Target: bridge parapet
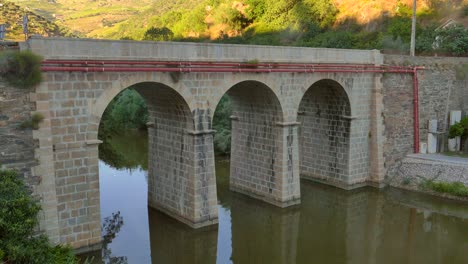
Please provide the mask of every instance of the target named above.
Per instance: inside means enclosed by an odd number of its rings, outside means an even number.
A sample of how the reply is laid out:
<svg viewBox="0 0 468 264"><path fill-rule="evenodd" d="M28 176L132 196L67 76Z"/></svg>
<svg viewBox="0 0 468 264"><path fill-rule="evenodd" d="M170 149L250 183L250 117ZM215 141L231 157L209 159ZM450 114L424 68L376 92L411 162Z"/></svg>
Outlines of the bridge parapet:
<svg viewBox="0 0 468 264"><path fill-rule="evenodd" d="M133 41L125 40L109 40L32 37L27 43L23 43L22 49L28 48L47 59L95 59L110 60L114 59L125 60L149 60L153 59L172 61L202 61L231 62L244 62L257 60L266 62L287 63L335 63L380 65L383 61L383 57L379 50L360 50L316 48L245 45L202 43L170 42Z"/></svg>

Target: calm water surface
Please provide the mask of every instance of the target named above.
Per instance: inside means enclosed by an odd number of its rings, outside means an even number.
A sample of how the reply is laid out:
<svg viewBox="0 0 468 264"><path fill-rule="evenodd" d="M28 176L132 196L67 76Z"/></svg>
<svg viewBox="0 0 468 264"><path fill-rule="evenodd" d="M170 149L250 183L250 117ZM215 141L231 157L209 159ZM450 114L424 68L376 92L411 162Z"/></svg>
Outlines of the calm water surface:
<svg viewBox="0 0 468 264"><path fill-rule="evenodd" d="M365 188L353 191L346 191L301 180L302 204L296 207L284 209L274 207L228 190L229 174L229 162L221 158L217 160L216 166L219 206L219 227L200 230L193 230L152 209L147 208L146 135L135 132L125 136L113 137L102 149L100 167L101 213L103 226L104 246L102 251L94 253L96 260L102 258L105 263L451 263L468 263L468 205L394 189L378 190Z"/></svg>

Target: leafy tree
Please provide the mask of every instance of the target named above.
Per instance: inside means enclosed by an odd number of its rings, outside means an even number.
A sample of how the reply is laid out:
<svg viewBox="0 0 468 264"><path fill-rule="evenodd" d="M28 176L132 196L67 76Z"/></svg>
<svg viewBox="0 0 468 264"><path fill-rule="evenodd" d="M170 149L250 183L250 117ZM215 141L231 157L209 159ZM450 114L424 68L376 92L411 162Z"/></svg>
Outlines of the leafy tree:
<svg viewBox="0 0 468 264"><path fill-rule="evenodd" d="M314 38L307 42L308 46L314 47L337 48L353 48L356 42L356 40L353 33L345 31L327 31L318 35Z"/></svg>
<svg viewBox="0 0 468 264"><path fill-rule="evenodd" d="M214 146L216 154L226 154L230 153L231 141L231 122L230 117L232 114L232 110L231 103L230 99L228 95L224 95L221 99L218 105L214 114L213 123L213 128L217 131L214 138Z"/></svg>
<svg viewBox="0 0 468 264"><path fill-rule="evenodd" d="M152 27L146 31L144 35L143 40L163 41L169 41L173 39L174 35L174 34L169 28L165 27L160 28Z"/></svg>
<svg viewBox="0 0 468 264"><path fill-rule="evenodd" d="M430 25L425 28L421 29L421 31L417 35L415 48L417 53L422 54L433 53L434 49L434 45L436 40L437 35L436 30L436 26L434 25Z"/></svg>
<svg viewBox="0 0 468 264"><path fill-rule="evenodd" d="M226 24L229 28L238 32L239 32L243 29L249 24L249 20L245 17L243 13L236 9L226 3L220 5L218 9L216 10L215 21L220 24Z"/></svg>
<svg viewBox="0 0 468 264"><path fill-rule="evenodd" d="M117 257L113 256L112 252L109 246L116 237L124 223L123 218L120 214L120 210L116 213L112 213L112 215L104 218L104 222L102 226L103 242L103 250L102 248L103 255L102 260L103 258L103 263L122 264L127 264L129 259L125 256L121 256Z"/></svg>
<svg viewBox="0 0 468 264"><path fill-rule="evenodd" d="M462 151L465 144L465 142L468 137L468 116L462 118L460 122L456 123L450 127L449 132L449 138L461 137L461 145Z"/></svg>
<svg viewBox="0 0 468 264"><path fill-rule="evenodd" d="M435 44L437 50L451 54L456 55L463 55L468 53L468 30L463 26L459 25L455 25L444 29L437 30L435 33L436 37Z"/></svg>
<svg viewBox="0 0 468 264"><path fill-rule="evenodd" d="M118 134L128 129L134 129L145 128L148 118L147 108L143 98L133 89L126 89L112 100L112 101L106 109L102 117L100 131L101 135L105 135Z"/></svg>
<svg viewBox="0 0 468 264"><path fill-rule="evenodd" d="M205 22L206 11L205 10L205 6L201 4L194 9L182 14L181 20L173 26L172 30L176 36L186 37L192 35L199 35L204 33L207 29L207 25Z"/></svg>
<svg viewBox="0 0 468 264"><path fill-rule="evenodd" d="M38 224L38 214L41 208L37 201L31 197L23 181L19 179L14 171L10 170L0 170L0 262L5 263L25 263L29 264L58 263L68 264L78 263L71 249L60 245L56 246L51 246L46 236L36 234L34 229Z"/></svg>
<svg viewBox="0 0 468 264"><path fill-rule="evenodd" d="M411 29L412 21L410 17L406 17L398 16L394 18L393 18L390 23L387 30L388 34L392 36L395 41L398 37L399 38L403 41L409 43L411 38Z"/></svg>
<svg viewBox="0 0 468 264"><path fill-rule="evenodd" d="M249 6L246 10L246 14L248 19L253 20L255 20L263 16L265 12L265 0L246 0L246 4Z"/></svg>

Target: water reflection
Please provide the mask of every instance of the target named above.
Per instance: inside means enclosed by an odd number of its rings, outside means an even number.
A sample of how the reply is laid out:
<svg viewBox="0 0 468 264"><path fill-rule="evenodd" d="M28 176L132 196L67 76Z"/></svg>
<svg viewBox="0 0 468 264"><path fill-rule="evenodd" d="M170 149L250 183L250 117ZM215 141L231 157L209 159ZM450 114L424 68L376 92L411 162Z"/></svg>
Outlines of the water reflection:
<svg viewBox="0 0 468 264"><path fill-rule="evenodd" d="M110 135L105 137L102 144L99 145L99 159L111 167L117 169L134 169L141 168L147 171L148 167L147 149L148 151L148 140L147 131L143 130L130 130L125 132L125 134L118 135Z"/></svg>
<svg viewBox="0 0 468 264"><path fill-rule="evenodd" d="M353 191L346 191L305 181L301 182L302 204L293 208L281 209L232 192L228 191L229 162L218 158L216 165L219 205L219 227L212 229L193 230L162 214L146 207L146 194L147 188L146 171L132 157L132 170L114 168L127 166L116 162L111 166L101 163L100 169L101 191L101 208L103 216L112 216L112 212L122 212L110 218L125 218L125 225L120 226L120 232L106 246L102 254L107 263L116 256L126 257L129 263L357 263L468 263L468 205L394 189L382 191L366 188ZM133 152L124 147L134 148L128 139L122 138L119 146L112 148L120 151L119 155Z"/></svg>
<svg viewBox="0 0 468 264"><path fill-rule="evenodd" d="M152 263L172 263L176 264L197 263L216 263L217 243L218 232L217 227L211 227L198 230L194 230L159 212L153 209L149 210L150 228L150 236Z"/></svg>
<svg viewBox="0 0 468 264"><path fill-rule="evenodd" d="M128 264L128 257L124 256L117 257L112 254L112 250L108 247L116 237L124 223L123 218L120 214L120 210L116 213L112 213L112 215L108 217L104 218L104 221L102 225L102 235L103 239L102 246L102 259L104 263L115 264Z"/></svg>

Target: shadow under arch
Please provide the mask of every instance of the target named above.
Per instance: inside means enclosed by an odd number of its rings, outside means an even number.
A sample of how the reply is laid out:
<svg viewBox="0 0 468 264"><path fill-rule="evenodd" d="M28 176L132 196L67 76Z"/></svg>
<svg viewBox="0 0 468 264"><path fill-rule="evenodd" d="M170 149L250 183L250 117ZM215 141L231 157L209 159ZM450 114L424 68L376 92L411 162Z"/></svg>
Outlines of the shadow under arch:
<svg viewBox="0 0 468 264"><path fill-rule="evenodd" d="M299 140L300 174L302 178L325 181L331 184L341 186L345 186L349 179L350 173L349 161L351 120L351 104L347 93L345 89L339 82L329 79L323 79L316 82L307 90L302 99L299 106L297 119L301 124L299 131Z"/></svg>
<svg viewBox="0 0 468 264"><path fill-rule="evenodd" d="M283 119L283 111L280 101L271 88L262 82L251 80L246 80L233 85L226 93L230 100L232 109L231 122L231 155L229 189L276 205L283 206L285 193L283 189L284 176L283 151L283 136L284 130L281 126ZM291 195L287 197L296 199L298 196Z"/></svg>

